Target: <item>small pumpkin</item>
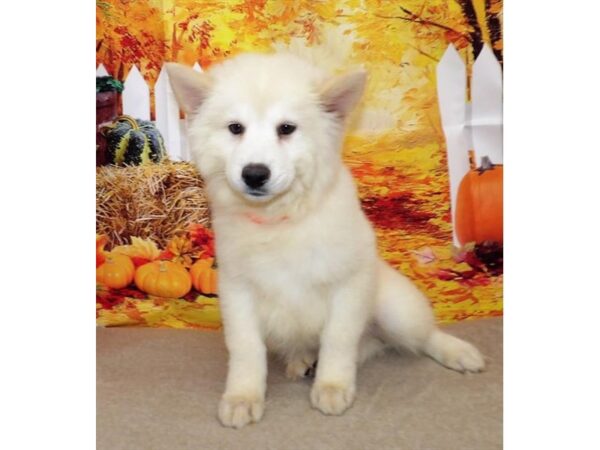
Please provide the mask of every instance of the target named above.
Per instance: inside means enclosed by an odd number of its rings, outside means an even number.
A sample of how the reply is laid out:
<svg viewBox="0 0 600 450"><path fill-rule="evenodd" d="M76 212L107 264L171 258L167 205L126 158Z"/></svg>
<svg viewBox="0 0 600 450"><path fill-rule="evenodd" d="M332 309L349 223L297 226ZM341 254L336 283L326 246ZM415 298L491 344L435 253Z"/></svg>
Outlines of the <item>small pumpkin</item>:
<svg viewBox="0 0 600 450"><path fill-rule="evenodd" d="M113 164L138 165L150 162L159 162L164 159L166 152L163 139L160 133L156 127L152 122L136 119L126 115L123 115L116 118L112 124L103 128L103 133L106 137L107 141L107 146L108 160Z"/></svg>
<svg viewBox="0 0 600 450"><path fill-rule="evenodd" d="M130 257L135 267L138 267L159 258L160 252L155 242L150 239L143 239L136 236L131 236L131 245L122 245L114 247L111 252L115 253L124 254Z"/></svg>
<svg viewBox="0 0 600 450"><path fill-rule="evenodd" d="M470 158L471 168L461 181L458 192L455 217L456 233L459 241L463 245L469 242L479 243L487 241L503 242L503 166L493 164L487 156L483 156L481 167L477 168L475 162L474 153L470 151Z"/></svg>
<svg viewBox="0 0 600 450"><path fill-rule="evenodd" d="M96 281L110 288L119 289L126 287L132 282L134 278L135 268L132 261L128 256L119 254L107 253L105 255L106 261L96 269Z"/></svg>
<svg viewBox="0 0 600 450"><path fill-rule="evenodd" d="M181 264L169 261L160 260L151 262L143 265L138 268L135 275L135 285L142 291L148 294L168 298L179 298L187 294L191 289L192 284L190 274Z"/></svg>
<svg viewBox="0 0 600 450"><path fill-rule="evenodd" d="M208 258L206 259L200 259L193 264L190 271L194 288L198 291L205 294L217 294L218 280L218 273L214 258Z"/></svg>

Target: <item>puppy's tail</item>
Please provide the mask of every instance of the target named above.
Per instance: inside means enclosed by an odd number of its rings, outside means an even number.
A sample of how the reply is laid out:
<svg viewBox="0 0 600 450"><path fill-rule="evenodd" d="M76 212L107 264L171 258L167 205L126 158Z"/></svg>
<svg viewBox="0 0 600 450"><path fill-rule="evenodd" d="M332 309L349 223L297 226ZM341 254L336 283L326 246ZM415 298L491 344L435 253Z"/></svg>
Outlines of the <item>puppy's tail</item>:
<svg viewBox="0 0 600 450"><path fill-rule="evenodd" d="M430 336L436 328L433 314L427 299L411 281L396 271L384 261L378 260L378 291L375 314L376 322L386 342L395 347L403 347L415 352L423 351Z"/></svg>
<svg viewBox="0 0 600 450"><path fill-rule="evenodd" d="M390 346L407 348L411 351L428 355L444 366L460 371L481 371L485 365L483 358L475 347L468 343L446 333L437 328L432 310L426 297L411 281L396 271L383 261L379 259L378 276L378 293L375 314L376 323L383 339Z"/></svg>

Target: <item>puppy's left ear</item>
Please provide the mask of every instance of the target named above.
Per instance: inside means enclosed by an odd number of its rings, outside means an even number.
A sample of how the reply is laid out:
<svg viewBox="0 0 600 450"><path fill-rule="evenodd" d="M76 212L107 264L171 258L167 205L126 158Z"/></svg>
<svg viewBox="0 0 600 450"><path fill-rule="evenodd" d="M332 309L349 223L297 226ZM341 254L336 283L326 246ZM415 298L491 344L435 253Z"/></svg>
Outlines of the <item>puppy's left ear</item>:
<svg viewBox="0 0 600 450"><path fill-rule="evenodd" d="M188 114L195 112L208 96L211 85L208 75L203 73L199 73L188 67L177 63L166 63L166 68L170 82L180 107Z"/></svg>
<svg viewBox="0 0 600 450"><path fill-rule="evenodd" d="M335 77L327 82L322 90L320 95L322 104L328 112L336 113L342 119L346 118L359 101L364 92L367 78L367 73L363 70L358 70Z"/></svg>

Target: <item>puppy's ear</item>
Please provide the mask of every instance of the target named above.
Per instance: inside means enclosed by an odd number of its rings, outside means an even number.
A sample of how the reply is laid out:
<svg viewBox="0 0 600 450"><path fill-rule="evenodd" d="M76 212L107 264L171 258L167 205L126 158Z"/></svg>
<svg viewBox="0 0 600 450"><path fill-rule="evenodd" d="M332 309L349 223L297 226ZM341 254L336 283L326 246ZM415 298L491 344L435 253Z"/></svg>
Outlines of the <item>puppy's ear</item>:
<svg viewBox="0 0 600 450"><path fill-rule="evenodd" d="M176 63L166 63L166 68L170 82L180 107L188 114L195 112L207 97L211 85L209 77L205 74L197 72L189 67Z"/></svg>
<svg viewBox="0 0 600 450"><path fill-rule="evenodd" d="M323 88L320 95L322 103L326 111L335 113L343 119L349 114L359 101L364 91L367 77L366 71L362 70L358 70L338 76L337 76L328 81Z"/></svg>

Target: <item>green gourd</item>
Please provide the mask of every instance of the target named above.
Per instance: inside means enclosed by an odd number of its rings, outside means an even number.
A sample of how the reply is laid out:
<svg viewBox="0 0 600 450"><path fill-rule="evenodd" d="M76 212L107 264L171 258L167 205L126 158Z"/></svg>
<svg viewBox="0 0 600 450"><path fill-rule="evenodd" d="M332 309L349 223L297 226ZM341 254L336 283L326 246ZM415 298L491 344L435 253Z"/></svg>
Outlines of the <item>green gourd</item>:
<svg viewBox="0 0 600 450"><path fill-rule="evenodd" d="M111 163L118 165L138 165L153 162L160 162L165 158L166 152L163 139L160 133L153 123L139 119L135 119L127 115L123 115L116 118L112 124L104 127L103 132L107 140L107 146L108 158Z"/></svg>

